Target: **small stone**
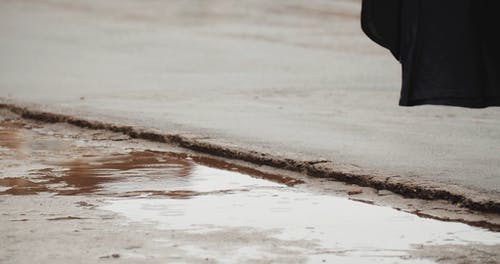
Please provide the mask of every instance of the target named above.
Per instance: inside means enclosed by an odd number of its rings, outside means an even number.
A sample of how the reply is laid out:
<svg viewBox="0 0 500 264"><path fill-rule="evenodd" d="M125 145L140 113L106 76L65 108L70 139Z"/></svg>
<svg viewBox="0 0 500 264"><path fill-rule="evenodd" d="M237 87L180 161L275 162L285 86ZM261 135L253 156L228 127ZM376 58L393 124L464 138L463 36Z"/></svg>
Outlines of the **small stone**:
<svg viewBox="0 0 500 264"><path fill-rule="evenodd" d="M350 195L357 195L362 193L364 192L360 189L354 189L356 190L351 190L347 192L349 196Z"/></svg>

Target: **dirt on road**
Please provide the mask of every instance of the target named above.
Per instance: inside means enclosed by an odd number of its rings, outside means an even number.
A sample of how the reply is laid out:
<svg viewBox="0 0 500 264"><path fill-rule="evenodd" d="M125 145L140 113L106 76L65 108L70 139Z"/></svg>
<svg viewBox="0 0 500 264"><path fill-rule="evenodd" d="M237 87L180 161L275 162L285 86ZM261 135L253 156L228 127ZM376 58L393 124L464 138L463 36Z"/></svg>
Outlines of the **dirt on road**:
<svg viewBox="0 0 500 264"><path fill-rule="evenodd" d="M468 211L445 201L427 201L404 198L393 193L322 179L310 178L300 174L226 159L216 158L166 144L135 139L123 134L100 130L85 130L66 124L49 124L26 120L6 110L0 113L0 207L1 261L5 263L32 263L34 258L40 263L89 263L118 261L125 263L336 263L362 263L366 262L395 263L500 263L499 216Z"/></svg>

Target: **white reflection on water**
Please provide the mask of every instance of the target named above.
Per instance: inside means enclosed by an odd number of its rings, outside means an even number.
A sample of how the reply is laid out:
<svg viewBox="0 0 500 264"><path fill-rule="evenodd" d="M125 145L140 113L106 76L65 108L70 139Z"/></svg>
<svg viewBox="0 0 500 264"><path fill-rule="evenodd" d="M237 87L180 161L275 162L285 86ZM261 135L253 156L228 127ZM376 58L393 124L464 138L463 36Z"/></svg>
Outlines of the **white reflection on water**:
<svg viewBox="0 0 500 264"><path fill-rule="evenodd" d="M500 244L500 234L458 223L453 223L421 218L417 216L390 208L371 205L333 196L316 194L303 190L299 187L291 187L261 179L253 178L243 174L215 169L203 166L195 166L185 186L173 185L177 189L199 192L211 192L211 194L194 196L188 199L154 198L113 199L102 208L125 215L131 222L144 222L155 223L160 229L179 230L194 233L210 232L216 229L247 228L249 230L271 231L273 238L285 241L309 241L315 243L316 247L299 249L310 256L309 260L313 262L324 259L337 260L341 259L343 263L354 262L359 258L390 263L403 261L398 257L403 256L416 244L431 245L465 245L475 243L490 245ZM213 191L230 189L236 191L227 193L218 193ZM173 190L168 187L169 177L165 179L166 190ZM411 263L429 263L429 261L420 261L412 260ZM324 255L320 252L331 252Z"/></svg>

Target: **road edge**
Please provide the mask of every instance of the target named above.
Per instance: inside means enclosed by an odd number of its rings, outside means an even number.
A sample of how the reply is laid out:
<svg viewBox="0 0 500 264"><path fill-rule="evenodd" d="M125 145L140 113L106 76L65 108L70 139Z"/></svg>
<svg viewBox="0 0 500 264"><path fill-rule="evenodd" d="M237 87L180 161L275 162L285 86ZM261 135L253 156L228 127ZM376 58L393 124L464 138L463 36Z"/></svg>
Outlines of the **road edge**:
<svg viewBox="0 0 500 264"><path fill-rule="evenodd" d="M0 109L6 109L19 115L23 118L36 120L49 123L66 123L83 128L97 130L106 130L125 134L133 138L142 139L157 142L170 144L190 150L220 157L245 161L258 165L265 165L281 169L302 173L312 177L326 178L366 187L370 187L380 190L388 190L409 198L416 198L428 200L445 200L463 207L476 211L500 214L500 201L474 190L455 185L451 185L422 180L409 179L399 176L369 175L365 174L339 170L325 162L319 161L307 161L250 150L235 145L231 146L226 144L214 142L205 142L201 139L167 132L160 132L124 125L92 120L80 117L37 110L23 105L12 103L0 103Z"/></svg>

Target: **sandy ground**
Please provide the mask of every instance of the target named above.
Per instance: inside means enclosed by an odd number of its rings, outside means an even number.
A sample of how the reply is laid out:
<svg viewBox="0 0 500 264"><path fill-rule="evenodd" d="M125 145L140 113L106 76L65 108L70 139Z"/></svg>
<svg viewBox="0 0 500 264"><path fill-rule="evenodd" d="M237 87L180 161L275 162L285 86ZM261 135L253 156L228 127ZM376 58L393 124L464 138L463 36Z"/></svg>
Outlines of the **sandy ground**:
<svg viewBox="0 0 500 264"><path fill-rule="evenodd" d="M133 139L125 135L101 130L85 130L65 124L48 124L21 119L8 111L0 111L0 237L0 263L105 263L109 262L132 263L403 263L500 263L500 243L498 215L478 214L443 201L427 201L405 198L389 192L354 186L233 160L215 158L168 145ZM480 227L473 227L459 222L468 222Z"/></svg>
<svg viewBox="0 0 500 264"><path fill-rule="evenodd" d="M0 1L0 96L4 102L26 103L33 108L85 118L147 128L156 131L184 135L194 135L208 142L232 144L246 150L309 161L323 160L322 166L333 170L369 175L381 175L415 183L429 182L462 188L460 193L498 203L500 195L500 132L500 112L498 108L478 110L431 106L408 108L397 107L399 88L399 65L390 55L369 41L359 30L359 1L233 1L221 0L199 1L78 1L41 0L37 1Z"/></svg>

